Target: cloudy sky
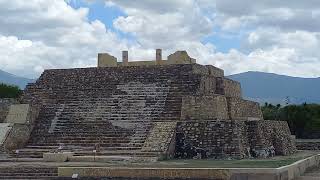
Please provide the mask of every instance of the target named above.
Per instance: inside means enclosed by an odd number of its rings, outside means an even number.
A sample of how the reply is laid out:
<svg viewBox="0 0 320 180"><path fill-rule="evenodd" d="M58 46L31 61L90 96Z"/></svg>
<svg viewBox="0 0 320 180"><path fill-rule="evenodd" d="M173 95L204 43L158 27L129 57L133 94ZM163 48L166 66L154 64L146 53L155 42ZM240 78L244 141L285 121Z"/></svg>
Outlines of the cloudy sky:
<svg viewBox="0 0 320 180"><path fill-rule="evenodd" d="M121 50L129 50L129 58L139 60L143 59L152 60L155 55L154 49L161 48L164 52L164 57L177 50L185 50L201 64L211 64L224 69L227 75L248 71L261 71L303 77L320 77L320 0L260 0L256 1L246 0L124 0L0 0L0 69L18 75L33 78L37 77L44 69L55 68L87 67L96 65L96 57L98 52L108 52L120 59Z"/></svg>

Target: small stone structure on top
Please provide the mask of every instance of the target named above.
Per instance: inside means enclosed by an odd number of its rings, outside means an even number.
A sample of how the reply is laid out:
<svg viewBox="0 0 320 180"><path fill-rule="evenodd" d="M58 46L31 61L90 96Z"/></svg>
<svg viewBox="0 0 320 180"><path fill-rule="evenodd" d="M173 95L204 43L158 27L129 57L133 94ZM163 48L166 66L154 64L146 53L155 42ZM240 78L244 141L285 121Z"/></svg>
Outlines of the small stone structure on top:
<svg viewBox="0 0 320 180"><path fill-rule="evenodd" d="M163 60L162 57L162 50L160 49L156 49L156 60L154 61L129 61L129 58L128 51L122 51L122 62L117 62L117 58L107 53L99 53L98 56L98 67L111 67L132 66L141 66L160 65L164 65L185 64L195 64L196 60L195 59L190 57L186 51L177 51L174 53L168 56L167 60Z"/></svg>

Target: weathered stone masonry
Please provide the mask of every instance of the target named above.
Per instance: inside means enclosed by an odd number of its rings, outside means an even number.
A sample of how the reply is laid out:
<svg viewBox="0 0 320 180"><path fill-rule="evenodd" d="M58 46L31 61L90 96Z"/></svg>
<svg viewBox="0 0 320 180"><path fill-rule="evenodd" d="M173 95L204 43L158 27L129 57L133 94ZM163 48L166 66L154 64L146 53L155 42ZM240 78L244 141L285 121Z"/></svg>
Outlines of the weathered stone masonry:
<svg viewBox="0 0 320 180"><path fill-rule="evenodd" d="M4 122L9 111L9 108L11 104L16 104L19 102L16 99L6 98L2 99L0 99L0 123L3 123Z"/></svg>
<svg viewBox="0 0 320 180"><path fill-rule="evenodd" d="M23 148L28 141L33 127L34 121L38 116L39 107L38 106L34 106L27 104L16 104L10 106L5 121L4 119L4 123L0 123L0 134L2 134L0 138L0 148L4 151L9 151L14 150L19 148Z"/></svg>
<svg viewBox="0 0 320 180"><path fill-rule="evenodd" d="M185 158L223 158L227 157L238 158L271 156L274 149L276 154L283 155L290 154L295 150L287 124L283 122L264 121L258 103L241 99L241 87L239 83L225 78L222 70L212 66L204 66L198 64L184 52L178 52L168 57L168 61L162 61L158 54L157 62L125 62L125 64L117 63L114 58L109 55L100 55L99 68L58 69L46 70L34 84L29 84L24 93L23 102L25 103L41 105L40 113L35 123L30 138L26 147L40 147L36 152L27 148L21 151L36 157L42 157L42 152L52 151L61 145L66 149L74 151L77 156L90 154L93 148L99 145L98 155L158 156L166 155L170 157Z"/></svg>
<svg viewBox="0 0 320 180"><path fill-rule="evenodd" d="M271 155L270 151L273 146L275 150L275 155L285 155L292 154L295 150L294 142L288 134L290 133L286 122L278 121L241 121L219 120L214 121L211 120L207 121L201 121L179 122L177 128L176 158L225 158L229 157L238 158L246 158L254 156L257 157L267 157Z"/></svg>

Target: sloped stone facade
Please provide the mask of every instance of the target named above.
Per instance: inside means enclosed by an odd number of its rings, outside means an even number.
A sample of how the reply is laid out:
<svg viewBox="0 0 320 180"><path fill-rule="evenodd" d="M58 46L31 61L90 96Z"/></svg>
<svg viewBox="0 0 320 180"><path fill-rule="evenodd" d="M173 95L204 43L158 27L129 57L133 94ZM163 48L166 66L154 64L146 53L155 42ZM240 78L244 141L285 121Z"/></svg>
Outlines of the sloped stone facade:
<svg viewBox="0 0 320 180"><path fill-rule="evenodd" d="M2 99L0 99L0 123L4 122L9 111L9 109L10 105L15 104L19 103L18 102L16 99L6 98Z"/></svg>
<svg viewBox="0 0 320 180"><path fill-rule="evenodd" d="M50 151L50 147L59 147L62 143L65 148L73 150L79 155L88 155L88 149L99 149L98 155L119 154L131 156L156 156L160 154L169 154L173 150L176 157L181 158L244 158L252 156L271 156L274 147L275 153L281 155L291 154L294 150L294 144L289 140L290 134L286 124L263 120L259 104L241 99L241 87L239 83L225 78L222 70L212 66L205 66L197 64L176 64L172 65L125 66L89 68L46 70L36 82L27 86L22 99L24 103L41 105L41 111L35 123L27 146L44 147Z"/></svg>
<svg viewBox="0 0 320 180"><path fill-rule="evenodd" d="M286 122L280 121L241 121L219 120L211 121L207 121L178 122L177 133L176 140L177 138L175 158L192 158L196 159L209 158L234 158L239 159L243 158L258 157L264 158L276 155L286 155L294 153L296 150L294 140L289 136L290 132ZM273 153L272 150L276 150Z"/></svg>
<svg viewBox="0 0 320 180"><path fill-rule="evenodd" d="M164 152L168 152L168 156L172 156L174 153L174 149L170 149L170 145L175 139L176 127L177 123L175 122L155 122L153 126L142 148L142 151Z"/></svg>

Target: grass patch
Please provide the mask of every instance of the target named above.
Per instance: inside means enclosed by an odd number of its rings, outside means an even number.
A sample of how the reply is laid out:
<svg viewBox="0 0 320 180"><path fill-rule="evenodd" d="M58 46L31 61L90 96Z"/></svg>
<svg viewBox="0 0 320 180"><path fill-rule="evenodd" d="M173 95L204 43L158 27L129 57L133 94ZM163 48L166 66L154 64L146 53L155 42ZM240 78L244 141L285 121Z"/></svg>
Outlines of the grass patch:
<svg viewBox="0 0 320 180"><path fill-rule="evenodd" d="M319 153L320 152L312 151L298 151L298 152L292 155L288 156L277 156L272 158L264 159L253 159L231 160L221 160L211 159L195 160L191 159L185 160L169 160L161 161L154 163L148 166L156 167L160 167L195 168L277 168L279 167L288 165L300 160L301 160Z"/></svg>
<svg viewBox="0 0 320 180"><path fill-rule="evenodd" d="M290 158L288 159L284 159L280 160L274 159L257 159L235 160L217 160L213 159L201 160L176 160L162 161L153 165L157 167L179 167L190 168L194 167L199 168L248 168L275 168L291 164L303 158Z"/></svg>

